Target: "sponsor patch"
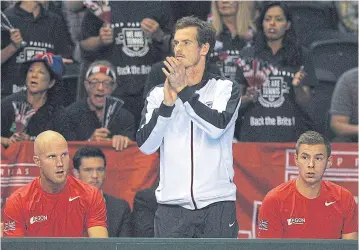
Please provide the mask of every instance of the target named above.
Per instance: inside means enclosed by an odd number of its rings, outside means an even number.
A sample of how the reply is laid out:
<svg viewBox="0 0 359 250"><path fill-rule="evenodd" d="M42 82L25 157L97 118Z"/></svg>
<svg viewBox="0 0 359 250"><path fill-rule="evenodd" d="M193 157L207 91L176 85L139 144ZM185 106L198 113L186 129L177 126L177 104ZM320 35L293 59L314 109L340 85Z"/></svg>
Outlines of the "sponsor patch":
<svg viewBox="0 0 359 250"><path fill-rule="evenodd" d="M304 224L305 222L305 218L291 218L287 219L287 221L288 225L297 224Z"/></svg>

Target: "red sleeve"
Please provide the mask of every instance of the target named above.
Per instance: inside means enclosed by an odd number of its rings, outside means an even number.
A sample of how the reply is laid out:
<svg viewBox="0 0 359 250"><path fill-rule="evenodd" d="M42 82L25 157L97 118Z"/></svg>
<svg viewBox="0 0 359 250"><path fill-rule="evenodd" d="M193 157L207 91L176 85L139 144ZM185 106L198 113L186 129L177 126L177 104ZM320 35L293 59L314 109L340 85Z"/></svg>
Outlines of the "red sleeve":
<svg viewBox="0 0 359 250"><path fill-rule="evenodd" d="M342 234L346 234L356 232L358 232L358 206L355 201L353 195L348 191L344 192L343 192L342 198L343 206L343 223Z"/></svg>
<svg viewBox="0 0 359 250"><path fill-rule="evenodd" d="M7 199L6 203L4 207L3 228L4 237L24 237L25 235L25 223L21 210L22 209L21 202L14 196L12 197Z"/></svg>
<svg viewBox="0 0 359 250"><path fill-rule="evenodd" d="M271 194L268 194L264 199L259 211L257 230L257 238L283 238L283 227L281 222L280 213L280 206L279 202L277 198Z"/></svg>
<svg viewBox="0 0 359 250"><path fill-rule="evenodd" d="M107 228L107 222L106 224L107 218L106 211L106 207L103 196L102 195L98 189L96 189L92 195L90 203L89 202L90 206L88 213L87 214L86 223L86 227L87 229L95 226L102 226Z"/></svg>

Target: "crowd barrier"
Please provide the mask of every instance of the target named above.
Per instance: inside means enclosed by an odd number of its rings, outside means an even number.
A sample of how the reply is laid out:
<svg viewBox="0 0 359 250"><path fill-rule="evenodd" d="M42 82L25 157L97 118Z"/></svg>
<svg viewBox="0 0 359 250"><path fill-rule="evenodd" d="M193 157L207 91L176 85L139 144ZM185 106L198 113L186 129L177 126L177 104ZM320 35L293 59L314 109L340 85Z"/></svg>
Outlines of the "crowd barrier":
<svg viewBox="0 0 359 250"><path fill-rule="evenodd" d="M165 250L240 250L319 250L357 250L358 241L354 240L294 240L278 239L274 240L248 239L161 239L155 238L151 239L139 238L117 238L101 239L79 238L12 238L3 238L1 244L4 250L58 250L68 249L75 250Z"/></svg>
<svg viewBox="0 0 359 250"><path fill-rule="evenodd" d="M268 191L285 181L295 178L298 174L294 161L295 143L233 143L233 149L235 176L234 181L237 186L237 217L240 228L238 238L255 238L256 232L256 221L259 208L264 197ZM100 147L104 152L107 158L107 179L104 186L104 192L126 200L132 205L134 196L137 191L151 186L157 178L159 162L158 154L146 155L140 152L136 144L132 144L122 152L116 152L108 142L68 142L71 158L79 147L92 146ZM9 148L1 151L1 200L2 206L6 199L15 189L28 183L39 175L39 169L33 162L33 142L28 142L14 144ZM357 201L358 191L358 144L338 144L332 144L333 166L325 171L324 179L338 183L351 191Z"/></svg>

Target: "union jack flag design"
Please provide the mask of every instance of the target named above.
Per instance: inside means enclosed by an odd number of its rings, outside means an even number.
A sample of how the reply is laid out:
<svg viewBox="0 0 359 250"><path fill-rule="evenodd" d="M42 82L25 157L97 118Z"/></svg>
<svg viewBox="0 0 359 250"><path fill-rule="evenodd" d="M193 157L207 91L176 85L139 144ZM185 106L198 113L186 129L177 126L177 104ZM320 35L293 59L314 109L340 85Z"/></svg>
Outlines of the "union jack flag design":
<svg viewBox="0 0 359 250"><path fill-rule="evenodd" d="M256 89L260 89L263 85L269 78L269 75L278 71L279 70L267 62L257 58L251 58L239 57L237 61L238 66L242 68L243 72L244 75L247 81L249 86L252 86L258 88Z"/></svg>
<svg viewBox="0 0 359 250"><path fill-rule="evenodd" d="M12 102L13 106L15 115L15 121L16 129L17 130L14 132L19 134L25 131L27 126L30 119L36 112L29 103L28 103L24 101L14 101Z"/></svg>

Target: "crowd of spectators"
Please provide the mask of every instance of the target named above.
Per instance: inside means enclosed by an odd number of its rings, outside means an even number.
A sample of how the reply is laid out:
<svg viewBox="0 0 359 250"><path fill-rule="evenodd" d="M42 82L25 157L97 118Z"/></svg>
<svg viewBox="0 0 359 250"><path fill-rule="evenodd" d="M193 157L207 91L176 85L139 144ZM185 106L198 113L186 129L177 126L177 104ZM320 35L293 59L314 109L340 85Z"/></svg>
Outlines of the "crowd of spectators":
<svg viewBox="0 0 359 250"><path fill-rule="evenodd" d="M331 137L335 137L339 130L329 124L326 128L316 128L318 119L329 114L329 109L323 114L316 114L316 108L309 105L311 98L316 98L316 86L320 85L320 79L316 79L317 69L312 62L310 50L302 40L303 19L290 8L291 4L299 5L295 2L288 2L289 10L283 10L288 26L284 34L283 46L268 48L265 42L271 36L265 32L271 24L267 28L263 26L263 17L258 16L263 4L257 1L211 1L191 2L171 1L167 2L115 1L106 2L110 12L108 21L98 14L100 10L104 11L99 2L103 4L107 1L8 1L2 3L2 11L14 28L9 30L2 27L1 57L2 61L1 74L2 78L1 91L3 104L9 103L9 99L5 97L17 92L22 93L26 88L26 75L20 71L21 64L30 60L34 55L48 52L62 56L65 70L80 65L77 75L77 86L64 85L77 93L77 100L68 100L69 96L62 96L63 104L72 104L68 109L74 109L74 103L84 102L90 93L86 85L86 75L92 62L105 59L114 66L115 80L114 86L106 93L122 100L127 124L132 124L137 129L147 94L153 87L164 82L165 76L162 71L164 57L172 54L173 23L181 17L193 15L210 22L216 31L216 43L210 54L208 68L212 72L237 81L241 86L243 103L239 112L234 141L274 141L279 142L294 141L297 136L308 129L318 130ZM356 6L326 2L319 6L331 14L332 22L336 24L332 29L343 34L357 33L357 25L350 9ZM89 131L84 135L78 130L70 137L65 137L70 140L88 140L94 131ZM293 83L294 75L300 71L304 79L299 88ZM9 114L2 112L3 122L13 120ZM11 138L9 131L2 131L2 137ZM95 128L100 128L101 116L100 121ZM331 99L331 91L326 98ZM65 94L70 90L62 89ZM107 133L105 137L114 136ZM331 38L331 32L326 38ZM358 66L354 65L347 70Z"/></svg>

